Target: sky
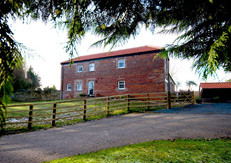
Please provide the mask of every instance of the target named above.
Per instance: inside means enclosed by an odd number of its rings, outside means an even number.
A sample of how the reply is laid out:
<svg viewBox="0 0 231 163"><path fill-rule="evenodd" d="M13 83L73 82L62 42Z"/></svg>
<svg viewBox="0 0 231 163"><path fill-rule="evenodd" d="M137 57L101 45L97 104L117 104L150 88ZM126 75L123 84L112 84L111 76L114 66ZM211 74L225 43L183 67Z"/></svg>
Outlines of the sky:
<svg viewBox="0 0 231 163"><path fill-rule="evenodd" d="M24 56L27 68L31 65L36 73L41 77L42 88L55 85L57 89L60 89L61 77L61 62L69 59L69 55L65 51L64 47L67 41L67 36L66 31L58 28L55 28L54 25L49 22L46 24L40 21L33 21L29 23L24 23L20 20L11 21L11 28L14 33L14 38L19 42L24 44L29 50ZM231 73L225 73L222 69L218 71L216 77L209 77L206 81L202 80L196 72L191 67L194 60L184 60L180 59L170 58L170 73L175 81L181 83L178 89L187 90L186 81L195 81L198 85L192 88L197 91L200 88L198 87L200 82L223 82L231 78ZM135 38L131 38L128 42L121 46L113 48L112 50L117 50L136 47L147 45L158 46L163 47L168 44L172 44L175 39L177 38L177 34L159 34L160 29L156 29L154 33L142 27L140 34ZM101 38L90 33L87 33L78 46L78 55L81 56L85 55L98 53L103 52L107 52L110 48L110 46L105 48L101 47L92 47L90 46Z"/></svg>

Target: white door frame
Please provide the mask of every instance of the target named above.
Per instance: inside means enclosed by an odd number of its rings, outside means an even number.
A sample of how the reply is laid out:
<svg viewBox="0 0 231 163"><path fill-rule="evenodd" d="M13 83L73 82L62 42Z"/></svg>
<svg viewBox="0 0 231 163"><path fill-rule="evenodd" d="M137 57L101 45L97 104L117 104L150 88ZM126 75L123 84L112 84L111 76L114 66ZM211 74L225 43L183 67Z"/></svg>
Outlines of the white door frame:
<svg viewBox="0 0 231 163"><path fill-rule="evenodd" d="M89 95L94 95L94 81L89 81L88 84L88 93ZM93 94L90 94L91 89L93 90L92 93ZM91 88L91 87L92 87L93 88Z"/></svg>

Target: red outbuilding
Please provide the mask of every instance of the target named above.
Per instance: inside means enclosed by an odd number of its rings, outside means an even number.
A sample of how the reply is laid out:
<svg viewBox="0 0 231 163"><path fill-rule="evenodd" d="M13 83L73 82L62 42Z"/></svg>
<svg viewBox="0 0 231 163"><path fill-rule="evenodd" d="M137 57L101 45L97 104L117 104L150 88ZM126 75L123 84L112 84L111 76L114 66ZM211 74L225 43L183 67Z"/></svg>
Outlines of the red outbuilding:
<svg viewBox="0 0 231 163"><path fill-rule="evenodd" d="M142 93L165 92L167 88L167 83L169 59L164 59L159 57L153 58L161 51L161 47L147 46L133 48L121 50L95 54L89 55L81 56L77 58L73 59L73 63L70 67L70 60L61 63L61 99L65 99L78 97L81 94L92 96L103 96L118 95L136 93ZM170 76L171 86L171 91L174 91L175 83Z"/></svg>
<svg viewBox="0 0 231 163"><path fill-rule="evenodd" d="M220 102L231 102L231 82L213 82L211 83L200 83L200 88L199 86L200 92L200 96L202 97L203 101Z"/></svg>

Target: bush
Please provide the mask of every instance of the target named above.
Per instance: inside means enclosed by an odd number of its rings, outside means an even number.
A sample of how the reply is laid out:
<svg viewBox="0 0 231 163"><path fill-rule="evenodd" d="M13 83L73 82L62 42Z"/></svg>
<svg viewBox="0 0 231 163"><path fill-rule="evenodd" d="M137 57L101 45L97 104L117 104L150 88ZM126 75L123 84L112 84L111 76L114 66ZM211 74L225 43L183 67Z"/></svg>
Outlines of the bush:
<svg viewBox="0 0 231 163"><path fill-rule="evenodd" d="M43 89L44 93L47 94L51 94L52 91L57 91L56 87L55 86L54 84L52 87L50 87L48 86Z"/></svg>
<svg viewBox="0 0 231 163"><path fill-rule="evenodd" d="M123 95L119 97L121 98L119 99L123 99L127 97Z"/></svg>
<svg viewBox="0 0 231 163"><path fill-rule="evenodd" d="M200 96L196 98L196 102L200 104L202 103L202 98Z"/></svg>
<svg viewBox="0 0 231 163"><path fill-rule="evenodd" d="M79 96L82 97L86 97L86 95L82 93L79 93Z"/></svg>

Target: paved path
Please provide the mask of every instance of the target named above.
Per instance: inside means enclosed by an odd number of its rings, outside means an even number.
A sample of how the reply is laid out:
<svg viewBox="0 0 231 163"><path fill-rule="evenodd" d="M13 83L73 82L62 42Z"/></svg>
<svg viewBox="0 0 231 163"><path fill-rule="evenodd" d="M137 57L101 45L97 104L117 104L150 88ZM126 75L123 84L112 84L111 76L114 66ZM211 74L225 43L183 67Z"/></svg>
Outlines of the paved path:
<svg viewBox="0 0 231 163"><path fill-rule="evenodd" d="M231 115L219 114L177 114L155 113L144 113L140 114L130 114L93 121L91 121L74 125L33 132L24 134L11 135L5 136L0 139L0 163L16 162L18 163L23 162L27 163L40 162L60 158L77 154L89 152L111 147L119 146L160 139L185 138L215 138L231 136Z"/></svg>

